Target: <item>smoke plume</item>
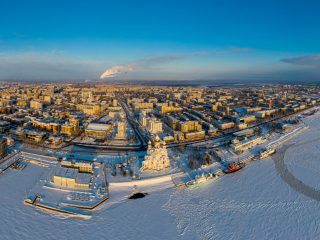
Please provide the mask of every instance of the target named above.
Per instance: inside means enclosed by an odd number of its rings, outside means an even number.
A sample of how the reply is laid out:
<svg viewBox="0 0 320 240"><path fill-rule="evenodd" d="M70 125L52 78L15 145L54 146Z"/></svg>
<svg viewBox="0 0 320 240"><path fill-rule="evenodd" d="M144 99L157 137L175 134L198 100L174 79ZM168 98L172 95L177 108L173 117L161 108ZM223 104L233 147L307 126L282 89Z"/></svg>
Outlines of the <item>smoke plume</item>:
<svg viewBox="0 0 320 240"><path fill-rule="evenodd" d="M134 64L130 64L127 66L115 66L110 69L106 70L101 76L100 78L102 79L107 78L114 77L124 72L126 73L127 72L134 71Z"/></svg>

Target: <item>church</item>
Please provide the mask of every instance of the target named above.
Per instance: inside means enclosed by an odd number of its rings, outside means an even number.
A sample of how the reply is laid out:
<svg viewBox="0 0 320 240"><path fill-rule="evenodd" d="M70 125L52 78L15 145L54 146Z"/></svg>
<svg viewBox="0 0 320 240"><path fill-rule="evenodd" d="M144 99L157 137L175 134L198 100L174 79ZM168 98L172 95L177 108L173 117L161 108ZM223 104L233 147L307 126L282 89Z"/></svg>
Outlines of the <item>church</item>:
<svg viewBox="0 0 320 240"><path fill-rule="evenodd" d="M154 148L152 148L151 142L150 140L148 144L147 155L146 154L145 159L142 163L141 171L142 170L155 170L159 171L170 166L170 162L168 156L165 142L160 142L160 139L157 135L154 141Z"/></svg>

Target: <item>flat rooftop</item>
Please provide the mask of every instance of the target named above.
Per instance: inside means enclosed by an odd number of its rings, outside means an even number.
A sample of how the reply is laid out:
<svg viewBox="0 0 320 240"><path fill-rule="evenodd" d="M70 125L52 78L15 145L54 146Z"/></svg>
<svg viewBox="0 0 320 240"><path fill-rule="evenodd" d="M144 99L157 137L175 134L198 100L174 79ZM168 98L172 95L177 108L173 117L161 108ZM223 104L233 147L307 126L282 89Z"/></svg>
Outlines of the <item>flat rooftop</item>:
<svg viewBox="0 0 320 240"><path fill-rule="evenodd" d="M86 130L99 131L108 131L111 127L111 125L109 124L100 124L90 123L86 129Z"/></svg>
<svg viewBox="0 0 320 240"><path fill-rule="evenodd" d="M79 171L78 169L72 168L59 167L56 172L55 176L60 177L66 178L75 179Z"/></svg>
<svg viewBox="0 0 320 240"><path fill-rule="evenodd" d="M233 133L234 136L237 136L246 135L254 132L253 129L247 129Z"/></svg>
<svg viewBox="0 0 320 240"><path fill-rule="evenodd" d="M88 184L90 183L91 175L92 174L82 173L78 173L77 177L76 178L75 182L79 184Z"/></svg>
<svg viewBox="0 0 320 240"><path fill-rule="evenodd" d="M93 165L93 163L91 162L86 162L79 160L78 161L73 159L71 160L65 160L61 161L61 165L73 166L77 166L81 167L79 166L86 167L92 167Z"/></svg>

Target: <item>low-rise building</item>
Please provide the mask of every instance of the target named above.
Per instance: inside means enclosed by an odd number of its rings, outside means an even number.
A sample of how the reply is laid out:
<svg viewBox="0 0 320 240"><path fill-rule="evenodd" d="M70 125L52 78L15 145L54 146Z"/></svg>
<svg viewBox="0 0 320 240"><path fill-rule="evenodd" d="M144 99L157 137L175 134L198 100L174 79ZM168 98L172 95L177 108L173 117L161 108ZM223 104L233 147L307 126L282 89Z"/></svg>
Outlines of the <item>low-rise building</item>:
<svg viewBox="0 0 320 240"><path fill-rule="evenodd" d="M90 123L86 129L85 130L85 134L88 136L96 138L105 138L105 137L112 127L112 125L108 124L102 124Z"/></svg>
<svg viewBox="0 0 320 240"><path fill-rule="evenodd" d="M94 163L81 160L72 159L69 159L61 161L61 166L64 167L71 168L75 168L79 170L80 172L84 172L91 173L93 172L93 164Z"/></svg>
<svg viewBox="0 0 320 240"><path fill-rule="evenodd" d="M246 116L240 117L236 119L237 123L247 123L255 121L255 116L253 115L248 115L250 116Z"/></svg>
<svg viewBox="0 0 320 240"><path fill-rule="evenodd" d="M234 123L232 122L227 123L219 124L218 127L220 130L224 130L229 129L234 127Z"/></svg>
<svg viewBox="0 0 320 240"><path fill-rule="evenodd" d="M235 151L240 151L245 150L254 146L262 142L262 137L256 137L258 136L249 139L245 138L244 140L240 141L236 138L233 140L231 145L229 146Z"/></svg>
<svg viewBox="0 0 320 240"><path fill-rule="evenodd" d="M10 131L10 135L13 139L18 140L22 140L23 138L24 133L24 129L22 128L18 128L16 129L11 129Z"/></svg>
<svg viewBox="0 0 320 240"><path fill-rule="evenodd" d="M265 118L266 113L264 112L266 111L257 111L259 112L254 112L254 116L257 118Z"/></svg>
<svg viewBox="0 0 320 240"><path fill-rule="evenodd" d="M118 110L119 111L109 111L108 116L111 118L124 118L124 116L125 116L123 112Z"/></svg>
<svg viewBox="0 0 320 240"><path fill-rule="evenodd" d="M46 133L42 132L29 131L25 131L23 135L23 139L28 142L34 143L38 144L43 143L44 140L46 136Z"/></svg>
<svg viewBox="0 0 320 240"><path fill-rule="evenodd" d="M53 147L57 147L61 145L64 141L65 140L61 137L51 137L47 140L51 141L52 148Z"/></svg>
<svg viewBox="0 0 320 240"><path fill-rule="evenodd" d="M75 168L71 168L61 167L59 168L58 168L54 176L54 184L59 186L72 188L76 188L89 189L91 178L91 174L85 173L79 173L79 170Z"/></svg>
<svg viewBox="0 0 320 240"><path fill-rule="evenodd" d="M70 124L66 122L65 124L61 125L61 130L60 132L61 134L69 137L75 134L77 129L77 128L75 124Z"/></svg>

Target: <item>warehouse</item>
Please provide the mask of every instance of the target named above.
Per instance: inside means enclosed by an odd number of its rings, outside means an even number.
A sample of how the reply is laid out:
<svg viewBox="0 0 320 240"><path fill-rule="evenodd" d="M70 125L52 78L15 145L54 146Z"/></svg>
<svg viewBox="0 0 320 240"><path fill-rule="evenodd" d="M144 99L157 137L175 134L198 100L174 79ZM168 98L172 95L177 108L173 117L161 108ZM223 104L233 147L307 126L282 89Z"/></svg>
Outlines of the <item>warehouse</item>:
<svg viewBox="0 0 320 240"><path fill-rule="evenodd" d="M79 170L75 168L71 168L59 167L54 176L54 184L57 185L65 187L76 188L88 189L90 184L91 178L91 174L85 173L79 173Z"/></svg>
<svg viewBox="0 0 320 240"><path fill-rule="evenodd" d="M54 176L54 184L66 187L70 187L74 188L75 186L75 180L77 175L79 171L78 169L60 167L56 172L56 173Z"/></svg>

